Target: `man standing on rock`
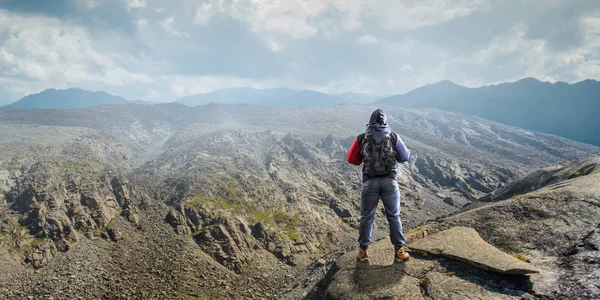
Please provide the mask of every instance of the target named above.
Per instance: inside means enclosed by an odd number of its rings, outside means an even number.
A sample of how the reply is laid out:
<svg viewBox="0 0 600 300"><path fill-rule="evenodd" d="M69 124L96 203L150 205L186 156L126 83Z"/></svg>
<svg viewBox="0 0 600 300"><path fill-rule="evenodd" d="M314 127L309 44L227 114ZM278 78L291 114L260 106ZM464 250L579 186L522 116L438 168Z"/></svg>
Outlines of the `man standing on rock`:
<svg viewBox="0 0 600 300"><path fill-rule="evenodd" d="M405 248L406 241L402 232L402 224L400 218L400 194L396 176L398 172L398 163L407 162L410 156L410 152L397 134L393 132L387 123L387 118L382 110L378 109L372 113L369 123L364 133L359 135L354 141L346 156L349 163L356 165L363 163L363 185L361 195L361 215L358 240L360 247L357 256L357 261L365 261L368 257L367 250L372 238L372 230L375 212L380 198L383 202L389 225L391 241L395 248L395 262L407 261L409 256Z"/></svg>

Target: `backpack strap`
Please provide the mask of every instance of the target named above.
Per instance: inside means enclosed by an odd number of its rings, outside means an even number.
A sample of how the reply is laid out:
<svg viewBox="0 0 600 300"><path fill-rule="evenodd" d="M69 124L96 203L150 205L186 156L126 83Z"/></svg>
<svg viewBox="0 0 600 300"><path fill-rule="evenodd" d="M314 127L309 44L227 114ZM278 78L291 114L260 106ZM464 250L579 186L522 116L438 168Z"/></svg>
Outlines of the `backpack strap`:
<svg viewBox="0 0 600 300"><path fill-rule="evenodd" d="M367 134L363 133L357 136L357 138L358 142L360 147L362 148L363 143L366 135Z"/></svg>
<svg viewBox="0 0 600 300"><path fill-rule="evenodd" d="M371 148L366 151L370 151L371 155L369 155L369 165L373 168L378 160L379 151L378 151L376 143L372 136L368 135L367 134L366 139L367 145L371 145ZM374 170L370 170L371 174Z"/></svg>
<svg viewBox="0 0 600 300"><path fill-rule="evenodd" d="M369 155L366 157L363 153L363 171L371 176L373 176L373 165L375 160L373 155ZM366 143L370 143L368 142L373 140L371 139L364 133L363 133L359 135L358 134L357 138L361 151L364 151L363 150L367 151L367 149L365 149ZM373 145L372 141L370 145ZM368 156L368 161L366 161L366 160Z"/></svg>
<svg viewBox="0 0 600 300"><path fill-rule="evenodd" d="M394 149L394 151L398 140L398 136L395 132L391 132L390 135L391 142L392 146Z"/></svg>

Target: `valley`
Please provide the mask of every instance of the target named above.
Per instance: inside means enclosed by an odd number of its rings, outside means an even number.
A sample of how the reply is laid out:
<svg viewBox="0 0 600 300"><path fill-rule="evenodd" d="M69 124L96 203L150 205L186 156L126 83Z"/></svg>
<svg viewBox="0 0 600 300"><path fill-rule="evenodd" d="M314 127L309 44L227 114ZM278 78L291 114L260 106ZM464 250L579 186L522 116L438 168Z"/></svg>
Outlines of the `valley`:
<svg viewBox="0 0 600 300"><path fill-rule="evenodd" d="M0 294L15 299L27 295L52 296L56 298L127 298L141 295L145 298L272 298L309 296L336 257L355 248L362 171L344 161L346 152L355 136L362 132L374 105L347 105L290 109L251 105L211 104L190 108L178 104L144 105L129 104L68 110L0 110L0 240L1 254ZM402 219L407 230L451 220L462 210L511 197L515 180L549 165L582 159L600 153L600 148L555 136L512 127L471 116L430 109L403 109L384 106L393 130L399 134L413 153L410 161L400 167ZM387 235L387 221L378 210L375 235L380 239ZM492 243L497 233L480 235ZM502 249L517 249L507 244L493 243ZM541 183L526 192L545 186ZM553 255L565 254L564 248Z"/></svg>

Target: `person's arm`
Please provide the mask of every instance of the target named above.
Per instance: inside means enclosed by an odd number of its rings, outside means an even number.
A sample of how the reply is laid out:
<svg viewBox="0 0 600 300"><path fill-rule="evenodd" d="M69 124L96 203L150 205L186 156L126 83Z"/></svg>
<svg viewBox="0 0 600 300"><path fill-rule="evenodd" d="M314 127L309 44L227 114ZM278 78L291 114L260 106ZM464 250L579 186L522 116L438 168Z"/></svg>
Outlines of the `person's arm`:
<svg viewBox="0 0 600 300"><path fill-rule="evenodd" d="M362 162L362 156L358 140L358 136L354 141L351 147L347 153L346 155L347 161L351 164L356 165L360 165Z"/></svg>
<svg viewBox="0 0 600 300"><path fill-rule="evenodd" d="M402 163L408 161L410 157L410 151L406 146L402 140L398 135L396 135L397 139L396 140L395 151L396 149L396 160L400 163Z"/></svg>

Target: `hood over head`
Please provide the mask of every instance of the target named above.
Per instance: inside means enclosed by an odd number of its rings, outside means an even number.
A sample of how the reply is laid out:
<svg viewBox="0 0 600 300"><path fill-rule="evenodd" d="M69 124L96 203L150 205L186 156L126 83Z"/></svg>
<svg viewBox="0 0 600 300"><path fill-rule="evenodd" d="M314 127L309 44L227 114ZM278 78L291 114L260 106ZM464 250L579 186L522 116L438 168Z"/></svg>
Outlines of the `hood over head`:
<svg viewBox="0 0 600 300"><path fill-rule="evenodd" d="M381 109L376 109L372 114L369 121L369 125L376 125L374 124L383 125L387 125L387 118L385 114Z"/></svg>
<svg viewBox="0 0 600 300"><path fill-rule="evenodd" d="M366 135L372 135L374 139L378 142L386 136L390 134L391 130L387 123L387 118L385 114L381 109L376 109L372 114L369 122L365 131Z"/></svg>

